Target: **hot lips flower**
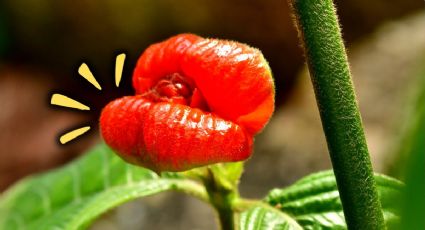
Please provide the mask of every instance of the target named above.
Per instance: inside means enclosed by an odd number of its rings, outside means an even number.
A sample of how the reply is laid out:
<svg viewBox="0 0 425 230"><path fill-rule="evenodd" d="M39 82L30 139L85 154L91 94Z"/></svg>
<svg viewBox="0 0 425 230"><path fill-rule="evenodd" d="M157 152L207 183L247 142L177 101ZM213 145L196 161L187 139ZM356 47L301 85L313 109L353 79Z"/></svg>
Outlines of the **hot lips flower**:
<svg viewBox="0 0 425 230"><path fill-rule="evenodd" d="M197 167L220 162L232 162L244 160L251 155L254 135L264 127L274 111L274 84L268 64L259 50L237 42L214 39L206 39L190 34L181 34L147 48L139 59L133 75L133 84L137 95L124 97L111 102L103 109L100 120L101 133L106 143L128 162L158 171L182 171Z"/></svg>

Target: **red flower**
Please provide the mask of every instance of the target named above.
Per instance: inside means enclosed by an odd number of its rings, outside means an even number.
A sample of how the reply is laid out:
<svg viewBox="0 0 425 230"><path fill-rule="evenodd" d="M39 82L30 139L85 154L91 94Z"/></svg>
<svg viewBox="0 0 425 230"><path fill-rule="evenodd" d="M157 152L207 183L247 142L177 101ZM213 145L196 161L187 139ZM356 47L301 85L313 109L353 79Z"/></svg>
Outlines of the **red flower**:
<svg viewBox="0 0 425 230"><path fill-rule="evenodd" d="M274 107L274 84L268 64L259 50L237 42L214 39L206 39L190 34L181 34L147 48L139 59L133 75L133 84L137 95L124 97L111 102L103 109L100 120L101 133L106 143L128 162L146 167L158 172L163 171L181 171L218 162L233 162L247 159L252 153L253 136L263 128L273 113Z"/></svg>

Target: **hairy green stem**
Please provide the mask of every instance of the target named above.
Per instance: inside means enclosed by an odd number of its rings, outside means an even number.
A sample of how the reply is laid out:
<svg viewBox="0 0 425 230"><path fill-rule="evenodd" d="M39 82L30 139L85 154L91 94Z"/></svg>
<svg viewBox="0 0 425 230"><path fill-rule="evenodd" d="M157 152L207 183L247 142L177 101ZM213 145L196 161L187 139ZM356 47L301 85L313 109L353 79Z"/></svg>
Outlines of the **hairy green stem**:
<svg viewBox="0 0 425 230"><path fill-rule="evenodd" d="M351 79L345 48L343 43L336 13L332 0L289 0L294 12L298 30L302 38L312 80L331 159L333 166L348 228L365 230L372 229L386 229L374 179L373 172L353 86Z"/></svg>

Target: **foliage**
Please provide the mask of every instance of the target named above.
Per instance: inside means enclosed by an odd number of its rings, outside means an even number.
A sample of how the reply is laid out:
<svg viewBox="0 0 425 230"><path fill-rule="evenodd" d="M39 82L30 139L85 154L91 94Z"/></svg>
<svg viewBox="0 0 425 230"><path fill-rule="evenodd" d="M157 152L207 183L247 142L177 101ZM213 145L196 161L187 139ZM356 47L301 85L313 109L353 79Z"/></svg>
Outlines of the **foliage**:
<svg viewBox="0 0 425 230"><path fill-rule="evenodd" d="M0 197L0 229L84 229L103 213L127 201L167 191L180 191L194 196L206 202L210 201L204 186L199 180L193 178L194 173L165 173L160 176L149 170L139 167L132 166L124 162L118 157L104 144L100 144L79 159L59 169L43 174L30 177L18 183ZM263 201L255 201L248 205L242 205L235 201L244 200L236 196L232 202L235 212L240 213L239 224L240 229L301 229L301 227L308 229L336 229L345 228L345 224L335 179L331 170L310 175L300 180L291 186L286 188L272 190ZM394 204L403 186L400 182L382 175L375 175L381 200L387 222L398 222L398 214ZM223 183L225 190L232 189L237 183L235 178L239 176L241 164L212 165L213 172L220 171L216 175L222 178L233 178Z"/></svg>

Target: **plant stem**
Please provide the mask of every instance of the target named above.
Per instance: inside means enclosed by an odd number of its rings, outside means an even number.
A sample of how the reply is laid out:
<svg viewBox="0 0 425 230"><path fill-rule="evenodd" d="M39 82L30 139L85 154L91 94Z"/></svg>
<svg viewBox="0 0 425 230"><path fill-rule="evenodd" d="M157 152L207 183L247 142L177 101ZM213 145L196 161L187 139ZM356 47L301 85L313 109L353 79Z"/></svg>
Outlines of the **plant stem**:
<svg viewBox="0 0 425 230"><path fill-rule="evenodd" d="M367 146L349 69L345 48L343 43L335 9L332 0L289 0L294 12L298 30L304 44L304 48L320 114L336 178L346 220L349 229L386 229L378 196Z"/></svg>
<svg viewBox="0 0 425 230"><path fill-rule="evenodd" d="M233 207L233 202L238 199L239 195L236 187L229 188L226 184L222 184L222 179L220 175L216 175L214 169L208 168L208 174L203 181L209 196L209 200L216 210L219 218L220 224L222 230L235 230L235 221Z"/></svg>
<svg viewBox="0 0 425 230"><path fill-rule="evenodd" d="M230 209L224 208L226 209L217 209L217 210L219 217L220 222L220 226L222 230L234 230L235 228L234 212Z"/></svg>

